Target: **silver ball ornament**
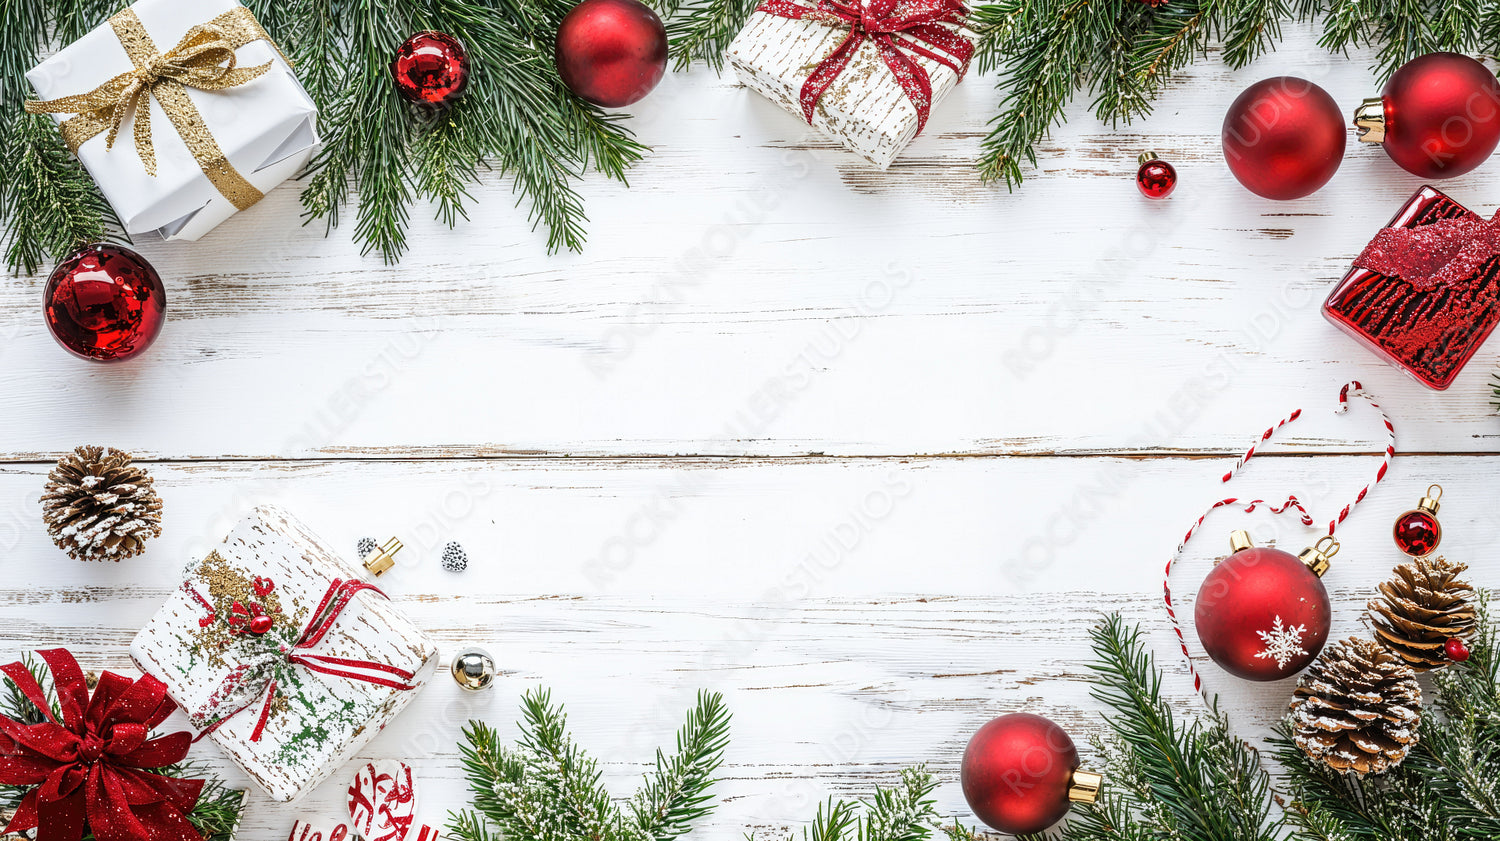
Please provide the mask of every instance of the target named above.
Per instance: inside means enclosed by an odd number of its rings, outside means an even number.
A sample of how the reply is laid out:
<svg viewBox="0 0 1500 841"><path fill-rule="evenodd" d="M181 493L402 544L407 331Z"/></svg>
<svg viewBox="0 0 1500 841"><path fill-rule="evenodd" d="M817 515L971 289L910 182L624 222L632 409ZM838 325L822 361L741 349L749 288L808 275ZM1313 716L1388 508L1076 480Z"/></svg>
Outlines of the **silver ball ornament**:
<svg viewBox="0 0 1500 841"><path fill-rule="evenodd" d="M454 679L463 690L475 692L485 690L492 686L498 672L496 661L487 651L477 648L470 648L461 652L454 657L450 672Z"/></svg>

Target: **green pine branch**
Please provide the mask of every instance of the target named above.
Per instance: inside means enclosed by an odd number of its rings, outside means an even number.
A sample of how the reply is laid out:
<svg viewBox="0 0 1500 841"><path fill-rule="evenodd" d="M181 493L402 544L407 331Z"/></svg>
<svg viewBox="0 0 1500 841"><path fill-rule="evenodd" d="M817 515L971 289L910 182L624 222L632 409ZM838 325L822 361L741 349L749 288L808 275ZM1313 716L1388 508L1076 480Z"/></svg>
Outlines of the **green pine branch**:
<svg viewBox="0 0 1500 841"><path fill-rule="evenodd" d="M720 694L700 693L696 705L677 734L675 754L669 758L658 748L654 773L649 775L631 803L631 816L636 836L657 841L671 841L689 832L693 824L711 812L712 802L709 791L728 745L730 716Z"/></svg>
<svg viewBox="0 0 1500 841"><path fill-rule="evenodd" d="M744 26L760 0L672 0L669 7L663 10L668 34L669 54L673 56L675 70L685 70L698 61L705 62L716 72L722 71L726 53L732 41Z"/></svg>
<svg viewBox="0 0 1500 841"><path fill-rule="evenodd" d="M8 145L0 150L0 165L7 174L0 189L0 218L7 220L4 242L6 266L11 273L35 274L50 258L56 259L81 244L92 241L125 239L113 210L90 177L65 146L51 117L21 113L13 115L6 122Z"/></svg>

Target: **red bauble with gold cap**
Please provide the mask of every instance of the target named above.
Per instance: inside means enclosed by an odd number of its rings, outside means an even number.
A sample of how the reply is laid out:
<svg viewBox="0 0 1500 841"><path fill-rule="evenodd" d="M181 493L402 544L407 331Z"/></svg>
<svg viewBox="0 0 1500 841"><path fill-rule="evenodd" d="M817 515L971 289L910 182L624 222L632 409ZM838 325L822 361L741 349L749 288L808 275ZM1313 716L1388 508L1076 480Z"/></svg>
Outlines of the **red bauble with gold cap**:
<svg viewBox="0 0 1500 841"><path fill-rule="evenodd" d="M1201 585L1194 607L1197 636L1211 659L1228 673L1251 681L1273 681L1293 676L1312 663L1328 640L1331 623L1330 599L1321 579L1339 545L1330 535L1296 556L1278 549L1253 547L1247 533L1238 530L1231 537L1232 554L1214 568Z"/></svg>
<svg viewBox="0 0 1500 841"><path fill-rule="evenodd" d="M1064 818L1072 802L1093 802L1097 797L1103 780L1099 775L1080 770L1079 754L1072 739L1058 725L1043 716L1015 712L989 721L971 738L961 764L961 782L964 795L975 815L988 826L1005 833L1024 834L1041 832Z"/></svg>
<svg viewBox="0 0 1500 841"><path fill-rule="evenodd" d="M1425 179L1451 178L1469 172L1486 161L1500 144L1500 80L1479 61L1464 55L1442 52L1413 58L1393 74L1379 97L1365 100L1356 113L1354 121L1361 141L1380 144L1398 167Z"/></svg>

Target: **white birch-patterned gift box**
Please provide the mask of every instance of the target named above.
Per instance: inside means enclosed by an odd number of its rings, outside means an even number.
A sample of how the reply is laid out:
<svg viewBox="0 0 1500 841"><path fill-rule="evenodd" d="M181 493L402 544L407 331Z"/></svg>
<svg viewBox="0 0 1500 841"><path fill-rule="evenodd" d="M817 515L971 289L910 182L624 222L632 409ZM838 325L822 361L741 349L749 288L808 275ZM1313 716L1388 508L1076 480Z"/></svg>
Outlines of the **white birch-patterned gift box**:
<svg viewBox="0 0 1500 841"><path fill-rule="evenodd" d="M210 726L228 710L245 707L212 730L209 737L276 801L293 801L336 772L410 704L437 669L437 647L385 598L368 590L354 596L323 638L304 653L345 662L376 663L410 674L407 690L322 673L281 658L276 661L279 699L271 703L260 740L253 739L270 695L240 676L263 666L310 625L335 580L362 582L361 572L285 511L266 507L254 509L208 557L189 565L184 583L133 642L131 654L140 669L160 679L196 727ZM263 638L237 633L226 621L236 606L254 603L275 615L279 629Z"/></svg>
<svg viewBox="0 0 1500 841"><path fill-rule="evenodd" d="M886 169L919 132L918 111L881 57L873 40L866 39L816 105L810 125L876 166ZM803 85L819 64L839 47L848 33L848 27L809 19L791 19L756 10L728 48L727 56L741 83L768 98L805 123L800 97ZM931 109L935 109L957 84L960 77L949 67L923 55L908 54L928 74L931 86ZM973 40L972 32L957 30L964 37Z"/></svg>

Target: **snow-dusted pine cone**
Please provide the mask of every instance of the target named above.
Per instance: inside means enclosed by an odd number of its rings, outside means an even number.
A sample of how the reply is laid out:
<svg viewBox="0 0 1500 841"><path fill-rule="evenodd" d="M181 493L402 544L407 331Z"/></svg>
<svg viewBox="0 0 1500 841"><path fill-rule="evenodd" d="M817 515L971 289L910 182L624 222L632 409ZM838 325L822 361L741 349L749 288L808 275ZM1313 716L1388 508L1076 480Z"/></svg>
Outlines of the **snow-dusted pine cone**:
<svg viewBox="0 0 1500 841"><path fill-rule="evenodd" d="M450 542L444 548L441 559L442 567L449 572L462 572L468 567L468 558L464 549L456 542Z"/></svg>
<svg viewBox="0 0 1500 841"><path fill-rule="evenodd" d="M140 554L147 540L160 535L161 502L147 473L133 465L130 454L118 450L84 446L63 457L49 475L42 501L45 524L53 542L75 560L96 561L117 561Z"/></svg>
<svg viewBox="0 0 1500 841"><path fill-rule="evenodd" d="M357 543L357 549L358 559L362 561L377 550L379 546L378 542L372 537L361 537Z"/></svg>
<svg viewBox="0 0 1500 841"><path fill-rule="evenodd" d="M1469 584L1458 577L1467 570L1467 565L1451 563L1441 556L1435 558L1428 556L1397 566L1392 579L1380 585L1381 598L1369 603L1370 618L1377 639L1393 651L1413 669L1422 672L1448 665L1451 661L1445 650L1447 641L1454 638L1465 639L1471 635L1475 626L1474 591Z"/></svg>
<svg viewBox="0 0 1500 841"><path fill-rule="evenodd" d="M1302 675L1291 705L1290 722L1295 743L1313 759L1320 760L1336 771L1360 775L1380 774L1400 764L1418 740L1421 694L1414 672L1391 651L1370 639L1350 638L1333 645Z"/></svg>

